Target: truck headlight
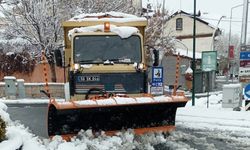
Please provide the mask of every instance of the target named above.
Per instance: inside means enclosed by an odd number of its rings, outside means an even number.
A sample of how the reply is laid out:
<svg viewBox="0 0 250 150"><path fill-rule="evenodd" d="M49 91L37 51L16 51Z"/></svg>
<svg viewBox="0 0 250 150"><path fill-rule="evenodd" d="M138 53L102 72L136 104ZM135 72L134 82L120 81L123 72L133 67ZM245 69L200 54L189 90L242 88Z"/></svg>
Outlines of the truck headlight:
<svg viewBox="0 0 250 150"><path fill-rule="evenodd" d="M138 66L138 69L143 70L144 66L143 62L142 64L141 62Z"/></svg>
<svg viewBox="0 0 250 150"><path fill-rule="evenodd" d="M144 64L142 63L134 63L133 65L138 72L139 70L139 72L143 70L144 68Z"/></svg>
<svg viewBox="0 0 250 150"><path fill-rule="evenodd" d="M74 64L74 69L77 70L80 68L80 64Z"/></svg>

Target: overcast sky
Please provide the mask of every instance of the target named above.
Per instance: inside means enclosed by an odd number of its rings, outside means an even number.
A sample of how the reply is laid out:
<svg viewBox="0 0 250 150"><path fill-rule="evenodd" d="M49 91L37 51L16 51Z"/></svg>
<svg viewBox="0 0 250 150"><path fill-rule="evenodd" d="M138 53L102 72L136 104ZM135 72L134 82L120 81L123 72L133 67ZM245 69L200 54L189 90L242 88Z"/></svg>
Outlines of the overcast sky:
<svg viewBox="0 0 250 150"><path fill-rule="evenodd" d="M216 26L221 16L225 16L227 17L223 18L219 24L219 26L223 31L227 33L229 32L230 16L231 8L237 5L243 4L243 0L196 0L197 9L197 13L199 9L203 15L202 17L203 17L208 20L210 20L213 25ZM167 9L172 13L180 9L192 14L194 7L193 8L194 0L165 0L166 5L166 9ZM242 6L240 7L234 8L232 12L232 23L231 28L233 33L239 33L239 35L241 31L242 11L243 7ZM164 0L144 0L143 4L144 6L148 2L155 4L156 4L156 2L160 3ZM248 29L249 37L250 35L250 30Z"/></svg>

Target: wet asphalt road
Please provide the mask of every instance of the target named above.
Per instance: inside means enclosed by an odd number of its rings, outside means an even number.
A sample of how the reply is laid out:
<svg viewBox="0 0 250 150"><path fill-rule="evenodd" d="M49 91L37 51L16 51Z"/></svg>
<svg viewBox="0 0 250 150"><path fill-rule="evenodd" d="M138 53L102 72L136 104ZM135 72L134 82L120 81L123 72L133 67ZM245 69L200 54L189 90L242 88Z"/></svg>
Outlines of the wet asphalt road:
<svg viewBox="0 0 250 150"><path fill-rule="evenodd" d="M30 105L14 104L10 104L12 105L8 105L8 110L6 111L10 114L10 118L13 120L18 120L27 127L36 135L47 138L48 137L46 124L47 122L47 104L36 104Z"/></svg>
<svg viewBox="0 0 250 150"><path fill-rule="evenodd" d="M155 150L163 150L188 149L204 149L233 150L248 150L250 146L250 142L244 142L245 139L250 139L250 137L245 137L241 135L238 135L232 132L218 131L212 131L198 130L186 128L182 126L177 126L177 130L167 136L166 135L167 142L161 143L154 146ZM18 120L32 131L36 135L42 138L48 138L47 133L46 123L47 117L47 104L40 104L38 105L8 105L8 112L12 120Z"/></svg>

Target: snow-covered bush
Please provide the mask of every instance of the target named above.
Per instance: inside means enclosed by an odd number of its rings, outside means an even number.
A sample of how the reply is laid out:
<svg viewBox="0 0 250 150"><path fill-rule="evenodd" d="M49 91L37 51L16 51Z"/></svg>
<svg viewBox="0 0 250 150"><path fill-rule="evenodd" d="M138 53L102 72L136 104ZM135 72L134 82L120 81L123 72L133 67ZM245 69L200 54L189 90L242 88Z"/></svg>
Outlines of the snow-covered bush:
<svg viewBox="0 0 250 150"><path fill-rule="evenodd" d="M4 140L6 139L6 123L10 121L9 116L6 112L7 110L7 106L3 103L0 102L0 143Z"/></svg>
<svg viewBox="0 0 250 150"><path fill-rule="evenodd" d="M32 58L29 53L25 52L17 53L11 52L7 52L9 53L0 53L0 72L1 72L5 75L10 75L16 72L25 73L30 73L34 70L35 64L35 60L33 59Z"/></svg>
<svg viewBox="0 0 250 150"><path fill-rule="evenodd" d="M0 117L0 142L1 142L6 139L6 124L4 120L3 120L1 116Z"/></svg>

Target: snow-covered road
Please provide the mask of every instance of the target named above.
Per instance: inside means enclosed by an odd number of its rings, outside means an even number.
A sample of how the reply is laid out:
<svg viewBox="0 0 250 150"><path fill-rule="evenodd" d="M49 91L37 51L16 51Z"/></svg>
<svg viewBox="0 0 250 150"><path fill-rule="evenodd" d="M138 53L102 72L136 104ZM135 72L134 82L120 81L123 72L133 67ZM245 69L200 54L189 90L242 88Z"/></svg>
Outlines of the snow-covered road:
<svg viewBox="0 0 250 150"><path fill-rule="evenodd" d="M203 110L202 112L200 108L188 108L182 109L182 108L178 110L176 121L176 124L179 125L194 129L200 129L204 130L211 129L215 129L223 131L233 131L244 132L244 133L249 135L250 137L250 112L241 112L229 110L223 111L215 109Z"/></svg>
<svg viewBox="0 0 250 150"><path fill-rule="evenodd" d="M8 123L7 134L8 139L0 144L0 150L12 150L22 146L23 150L37 149L38 150L85 150L83 149L92 150L98 149L103 150L115 149L113 150L130 150L135 149L142 150L146 149L147 150L163 150L167 149L171 150L180 149L180 150L187 149L198 149L239 150L248 150L250 147L250 112L242 111L237 112L230 109L221 108L221 104L222 94L218 94L210 96L210 104L208 109L206 106L206 102L207 98L202 98L196 99L196 105L192 107L190 101L185 108L179 108L177 112L176 121L177 130L166 136L158 133L139 136L134 135L132 131L128 131L123 133L120 133L116 136L110 137L103 135L96 137L92 135L91 131L82 132L70 142L66 142L61 139L61 137L54 137L52 140L35 135L27 128L19 122L14 122L10 120L7 113L5 112L6 108L5 105L1 106L2 110L0 110L1 114Z"/></svg>

